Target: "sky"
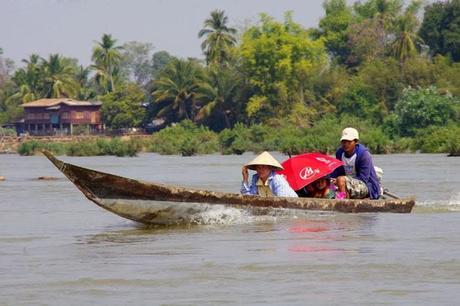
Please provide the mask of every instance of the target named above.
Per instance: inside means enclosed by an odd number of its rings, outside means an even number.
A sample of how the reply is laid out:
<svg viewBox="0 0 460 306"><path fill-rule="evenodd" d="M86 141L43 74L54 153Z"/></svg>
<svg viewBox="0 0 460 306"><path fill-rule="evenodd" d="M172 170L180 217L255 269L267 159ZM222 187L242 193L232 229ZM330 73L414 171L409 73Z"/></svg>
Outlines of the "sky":
<svg viewBox="0 0 460 306"><path fill-rule="evenodd" d="M217 9L224 10L229 19L229 25L239 28L249 23L255 23L260 13L264 12L281 21L286 11L293 11L293 20L307 27L316 27L324 12L322 6L323 0L0 0L0 46L3 50L3 56L14 60L17 66L21 66L21 60L34 53L46 58L53 52L69 57L77 58L85 67L91 63L91 54L95 41L100 41L104 33L111 34L120 45L126 42L135 41L153 44L154 52L165 50L177 57L203 57L200 47L201 42L197 35L211 11Z"/></svg>
<svg viewBox="0 0 460 306"><path fill-rule="evenodd" d="M224 10L229 18L229 26L241 27L249 22L255 23L262 11L282 21L285 11L293 11L294 21L308 27L316 26L323 13L322 0L0 0L0 47L4 52L4 56L13 59L18 67L21 61L34 52L45 58L52 52L76 58L85 66L91 63L91 52L95 41L99 41L104 33L112 34L119 44L131 41L150 43L154 46L154 51L166 50L173 55L181 57L202 57L200 46L201 41L197 36L205 20L213 9Z"/></svg>

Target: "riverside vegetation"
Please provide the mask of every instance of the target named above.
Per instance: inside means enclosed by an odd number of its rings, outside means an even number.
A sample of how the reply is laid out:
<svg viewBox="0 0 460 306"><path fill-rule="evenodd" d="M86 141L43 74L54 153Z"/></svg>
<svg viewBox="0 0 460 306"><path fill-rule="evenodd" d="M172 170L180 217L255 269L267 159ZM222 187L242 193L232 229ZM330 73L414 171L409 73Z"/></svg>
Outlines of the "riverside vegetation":
<svg viewBox="0 0 460 306"><path fill-rule="evenodd" d="M52 53L47 59L33 54L18 68L0 52L0 123L14 122L22 117L21 104L35 99L67 97L83 100L100 100L102 119L108 129L143 127L150 128L157 118L168 127L143 140L102 139L72 144L25 142L19 148L19 154L33 154L44 147L58 154L79 155L105 155L132 156L141 151L157 152L161 154L181 154L185 156L218 152L225 154L240 154L246 151L275 150L294 154L309 151L333 152L337 145L337 136L345 126L354 126L361 131L362 141L374 153L415 152L460 154L459 124L460 120L460 37L457 32L460 27L460 0L441 1L422 7L422 1L413 0L406 4L401 0L367 0L348 5L346 0L325 0L324 5L325 14L316 28L305 28L294 20L289 11L282 22L262 13L258 22L245 27L239 32L229 25L229 20L224 11L212 11L198 35L202 40L203 60L178 58L164 51L152 53L153 46L147 43L129 42L120 45L109 33L93 46L92 65L83 68L75 59Z"/></svg>
<svg viewBox="0 0 460 306"><path fill-rule="evenodd" d="M292 125L274 126L256 124L249 127L237 123L233 129L225 129L219 133L214 132L205 126L198 126L189 120L185 120L178 124L164 129L147 138L124 140L119 138L107 139L100 139L70 143L47 143L34 140L22 143L17 150L20 155L34 155L45 149L59 155L82 156L101 155L134 156L140 152L155 152L161 154L180 154L184 156L190 156L198 154L209 154L219 152L223 154L241 154L248 151L259 152L265 150L295 154L312 151L318 151L326 153L333 153L337 147L338 137L343 123L332 117L323 119L311 128L300 128ZM460 152L459 144L460 126L453 124L443 127L432 127L419 133L413 138L402 137L397 139L390 139L382 129L356 118L345 118L344 121L354 123L353 125L364 131L361 140L376 154L419 151L425 153Z"/></svg>

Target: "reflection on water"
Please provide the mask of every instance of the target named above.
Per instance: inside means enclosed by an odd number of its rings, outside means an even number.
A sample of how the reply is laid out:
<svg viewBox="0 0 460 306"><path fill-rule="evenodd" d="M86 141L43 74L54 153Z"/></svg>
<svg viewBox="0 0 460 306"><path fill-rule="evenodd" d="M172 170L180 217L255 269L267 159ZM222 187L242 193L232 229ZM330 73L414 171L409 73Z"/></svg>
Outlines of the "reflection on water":
<svg viewBox="0 0 460 306"><path fill-rule="evenodd" d="M63 305L113 304L219 305L223 304L322 305L352 304L451 305L460 298L460 227L458 211L460 206L459 177L460 160L439 155L409 155L375 156L376 163L385 170L384 184L394 193L402 195L416 194L418 201L413 214L348 214L279 209L247 212L235 209L215 211L196 225L146 227L116 216L92 204L43 157L23 157L9 155L0 157L0 174L8 179L0 184L0 221L2 234L0 238L0 305ZM211 155L188 158L144 154L137 158L97 157L83 158L63 157L67 161L87 167L143 180L224 191L238 191L240 182L240 166L254 155L232 156ZM37 181L37 176L56 176L61 179L53 181ZM283 155L274 154L281 161Z"/></svg>

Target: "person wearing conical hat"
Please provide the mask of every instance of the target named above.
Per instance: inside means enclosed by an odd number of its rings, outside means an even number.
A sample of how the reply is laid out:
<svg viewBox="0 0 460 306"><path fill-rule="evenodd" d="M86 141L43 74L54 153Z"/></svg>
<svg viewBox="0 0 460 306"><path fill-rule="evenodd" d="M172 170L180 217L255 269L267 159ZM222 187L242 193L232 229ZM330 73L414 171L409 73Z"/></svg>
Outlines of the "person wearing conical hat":
<svg viewBox="0 0 460 306"><path fill-rule="evenodd" d="M243 180L241 189L241 193L245 195L257 195L266 197L270 196L291 197L298 197L295 191L291 188L289 184L283 176L276 173L277 170L283 170L283 168L279 162L269 153L265 151L250 162L243 166L242 171ZM258 172L252 176L251 183L250 185L248 179L249 177L248 170L253 170Z"/></svg>

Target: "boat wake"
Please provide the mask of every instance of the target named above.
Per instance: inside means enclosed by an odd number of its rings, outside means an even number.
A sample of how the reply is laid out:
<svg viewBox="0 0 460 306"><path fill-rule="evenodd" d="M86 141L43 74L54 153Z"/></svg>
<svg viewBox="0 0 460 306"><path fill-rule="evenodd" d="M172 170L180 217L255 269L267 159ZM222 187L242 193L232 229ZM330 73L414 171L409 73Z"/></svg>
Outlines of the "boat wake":
<svg viewBox="0 0 460 306"><path fill-rule="evenodd" d="M450 199L446 200L434 200L417 202L416 206L414 208L414 212L459 212L460 210L460 192L452 195Z"/></svg>
<svg viewBox="0 0 460 306"><path fill-rule="evenodd" d="M296 218L311 213L304 210L278 208L262 207L238 206L233 207L226 205L199 203L174 202L142 200L99 199L99 205L123 217L146 224L167 225L175 225L198 224L202 225L225 224L242 224L255 222L274 221L278 218Z"/></svg>
<svg viewBox="0 0 460 306"><path fill-rule="evenodd" d="M210 205L209 210L195 214L191 220L191 223L204 225L223 224L244 224L256 222L273 222L278 219L287 218L298 218L313 214L313 212L304 210L280 208L266 208L250 207L238 208L221 205Z"/></svg>
<svg viewBox="0 0 460 306"><path fill-rule="evenodd" d="M214 205L209 207L206 211L196 213L189 218L189 223L194 224L208 225L219 224L241 224L250 223L254 221L254 216L242 209L227 207L223 205ZM185 216L181 217L185 219Z"/></svg>

